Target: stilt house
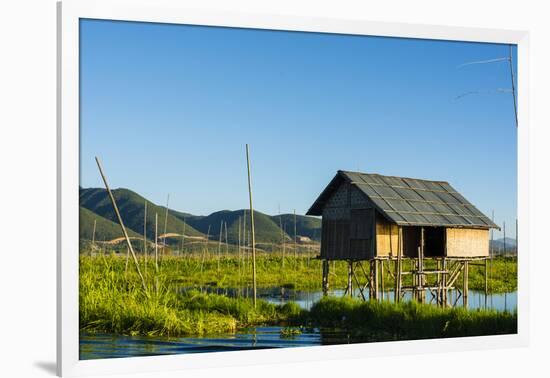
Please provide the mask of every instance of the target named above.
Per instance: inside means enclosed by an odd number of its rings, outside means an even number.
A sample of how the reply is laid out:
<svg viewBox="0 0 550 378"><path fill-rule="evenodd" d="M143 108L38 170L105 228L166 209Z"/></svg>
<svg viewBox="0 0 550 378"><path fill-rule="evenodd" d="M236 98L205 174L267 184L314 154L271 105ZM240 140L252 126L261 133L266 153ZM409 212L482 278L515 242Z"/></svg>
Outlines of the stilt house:
<svg viewBox="0 0 550 378"><path fill-rule="evenodd" d="M307 215L322 216L321 260L369 260L377 258L394 258L400 253L402 257L417 258L422 247L423 257L430 258L440 257L469 259L489 256L489 229L499 227L468 201L447 182L426 180L344 171L339 171L308 211Z"/></svg>

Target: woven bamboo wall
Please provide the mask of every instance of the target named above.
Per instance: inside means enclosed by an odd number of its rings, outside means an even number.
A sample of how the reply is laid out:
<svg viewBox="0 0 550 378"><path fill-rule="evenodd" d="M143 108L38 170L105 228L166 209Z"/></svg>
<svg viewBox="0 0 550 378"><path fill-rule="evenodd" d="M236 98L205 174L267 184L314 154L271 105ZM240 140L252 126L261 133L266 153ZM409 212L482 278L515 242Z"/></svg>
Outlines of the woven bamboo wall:
<svg viewBox="0 0 550 378"><path fill-rule="evenodd" d="M397 256L398 248L398 240L399 228L397 225L391 224L389 222L379 215L376 218L376 255L380 257L383 256Z"/></svg>
<svg viewBox="0 0 550 378"><path fill-rule="evenodd" d="M446 229L446 239L447 243L446 250L448 257L485 257L489 255L489 231L482 229L473 229L451 228Z"/></svg>

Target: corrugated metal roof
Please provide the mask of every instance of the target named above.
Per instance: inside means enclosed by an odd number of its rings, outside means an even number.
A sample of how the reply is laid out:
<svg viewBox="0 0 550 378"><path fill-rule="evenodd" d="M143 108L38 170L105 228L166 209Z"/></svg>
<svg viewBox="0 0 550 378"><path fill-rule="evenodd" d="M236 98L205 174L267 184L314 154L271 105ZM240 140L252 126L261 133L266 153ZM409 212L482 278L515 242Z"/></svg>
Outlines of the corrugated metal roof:
<svg viewBox="0 0 550 378"><path fill-rule="evenodd" d="M321 215L324 204L335 189L344 180L352 184L371 200L381 213L389 220L399 225L464 227L473 228L500 228L455 190L449 183L441 181L432 181L375 174L345 171L339 171L336 176L327 187L308 211L307 215Z"/></svg>

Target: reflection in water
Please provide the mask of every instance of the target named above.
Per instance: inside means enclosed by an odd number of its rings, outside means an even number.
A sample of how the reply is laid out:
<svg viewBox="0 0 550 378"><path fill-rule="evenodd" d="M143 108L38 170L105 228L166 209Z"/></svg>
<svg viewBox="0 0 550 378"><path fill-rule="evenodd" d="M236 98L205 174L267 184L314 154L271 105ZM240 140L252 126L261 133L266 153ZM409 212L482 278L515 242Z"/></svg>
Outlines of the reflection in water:
<svg viewBox="0 0 550 378"><path fill-rule="evenodd" d="M289 301L295 302L301 307L305 309L310 309L313 304L322 298L322 291L303 291L283 288L281 287L273 287L269 288L257 288L258 297L271 303L276 304L283 304ZM486 297L484 291L469 290L468 305L469 309L493 309L499 311L514 311L517 306L517 292L497 294L490 294ZM250 297L252 294L252 287L242 288L219 288L213 287L191 288L186 287L180 290L185 291L195 289L205 292L228 296L229 297ZM462 306L462 298L457 290L449 290L449 303L454 304L455 302L458 307ZM344 290L334 290L329 293L330 296L341 297L344 295ZM393 301L394 296L393 291L385 291L383 297L388 300ZM435 303L435 299L430 291L426 291L426 301ZM411 300L412 296L412 292L406 292L404 296L405 300ZM358 289L354 289L354 297L360 298L360 293ZM368 289L365 289L365 296L368 296Z"/></svg>
<svg viewBox="0 0 550 378"><path fill-rule="evenodd" d="M333 330L303 329L301 334L290 337L281 337L281 327L268 327L255 327L241 330L237 333L219 335L204 337L188 337L178 338L156 337L126 336L107 334L92 334L81 333L80 338L80 359L89 359L195 353L229 351L274 348L340 344L352 342L349 334L344 331ZM323 296L321 291L312 292L278 288L270 288L258 289L258 294L260 298L275 304L283 304L289 301L293 301L299 304L303 309L308 309ZM498 294L490 295L486 298L483 292L475 291L469 291L469 305L470 309L489 308L501 311L507 310L512 311L516 309L517 303L517 293ZM198 290L234 297L246 297L251 295L251 288L239 289L202 288ZM449 300L453 302L458 299L458 305L463 304L457 291L451 291ZM344 296L344 290L334 290L329 295L336 296ZM384 293L384 298L393 300L393 292L389 291ZM428 291L426 296L428 304L432 298ZM354 342L369 342L367 338ZM353 296L360 296L359 291L355 291ZM411 294L407 293L405 298L410 300ZM192 288L181 288L182 292Z"/></svg>
<svg viewBox="0 0 550 378"><path fill-rule="evenodd" d="M248 329L242 330L235 334L227 334L203 337L165 338L110 335L80 334L80 359L90 359L137 356L178 354L212 352L244 350L321 345L321 333L318 329L307 330L294 337L281 337L281 327L255 327ZM344 339L335 332L333 337L338 337L338 341Z"/></svg>

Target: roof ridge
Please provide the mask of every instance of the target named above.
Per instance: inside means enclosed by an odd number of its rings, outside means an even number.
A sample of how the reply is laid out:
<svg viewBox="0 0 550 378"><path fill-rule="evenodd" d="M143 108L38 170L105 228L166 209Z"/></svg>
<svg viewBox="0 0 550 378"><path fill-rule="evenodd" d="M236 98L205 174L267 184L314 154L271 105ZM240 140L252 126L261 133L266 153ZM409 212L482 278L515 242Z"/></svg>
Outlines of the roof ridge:
<svg viewBox="0 0 550 378"><path fill-rule="evenodd" d="M417 178L400 176L388 175L384 175L379 173L371 172L362 172L356 171L342 170L338 170L338 173L346 174L347 173L357 174L364 175L374 175L384 177L402 179L406 179L419 181L437 183L444 183L449 185L451 184L447 181L439 180L432 180Z"/></svg>

